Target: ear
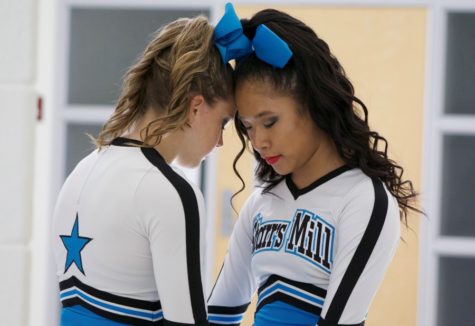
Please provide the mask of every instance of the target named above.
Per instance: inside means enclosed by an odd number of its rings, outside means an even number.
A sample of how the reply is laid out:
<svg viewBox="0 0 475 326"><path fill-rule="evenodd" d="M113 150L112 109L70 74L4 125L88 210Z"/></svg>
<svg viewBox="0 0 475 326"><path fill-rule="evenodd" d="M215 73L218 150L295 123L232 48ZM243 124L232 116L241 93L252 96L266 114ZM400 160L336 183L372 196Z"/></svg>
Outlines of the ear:
<svg viewBox="0 0 475 326"><path fill-rule="evenodd" d="M189 105L189 111L188 116L190 124L191 123L195 120L199 113L201 113L203 109L203 107L206 102L203 96L199 94L197 95L193 95L190 100Z"/></svg>

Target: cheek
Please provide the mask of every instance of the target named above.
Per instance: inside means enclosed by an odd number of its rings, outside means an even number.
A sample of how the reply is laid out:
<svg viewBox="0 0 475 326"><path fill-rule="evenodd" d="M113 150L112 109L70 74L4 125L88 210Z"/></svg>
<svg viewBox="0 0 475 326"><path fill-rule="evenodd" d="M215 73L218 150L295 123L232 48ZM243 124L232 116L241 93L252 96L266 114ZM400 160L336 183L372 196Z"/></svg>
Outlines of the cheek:
<svg viewBox="0 0 475 326"><path fill-rule="evenodd" d="M208 146L212 147L216 146L220 138L221 134L222 128L221 124L216 124L212 126L209 126L207 130L206 131L207 135L206 139L208 140Z"/></svg>
<svg viewBox="0 0 475 326"><path fill-rule="evenodd" d="M291 122L283 122L279 127L279 128L274 131L274 140L284 145L288 148L292 148L300 145L302 138L302 133L298 126Z"/></svg>
<svg viewBox="0 0 475 326"><path fill-rule="evenodd" d="M300 156L307 150L310 145L310 139L309 135L306 130L301 130L298 126L292 125L287 125L281 129L276 131L273 138L273 145L280 147L279 149L286 152L289 155L296 156Z"/></svg>

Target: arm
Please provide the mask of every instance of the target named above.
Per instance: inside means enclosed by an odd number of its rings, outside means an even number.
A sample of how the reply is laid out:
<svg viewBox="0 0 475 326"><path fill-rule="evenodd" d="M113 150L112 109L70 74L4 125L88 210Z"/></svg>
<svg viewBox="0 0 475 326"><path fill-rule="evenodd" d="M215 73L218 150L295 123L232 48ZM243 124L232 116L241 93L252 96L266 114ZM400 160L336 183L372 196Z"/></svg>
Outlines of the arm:
<svg viewBox="0 0 475 326"><path fill-rule="evenodd" d="M371 302L383 278L389 264L395 252L399 238L399 212L397 204L383 186L382 182L377 179L372 179L355 188L348 196L345 204L337 215L337 235L335 256L326 297L318 326L363 325Z"/></svg>
<svg viewBox="0 0 475 326"><path fill-rule="evenodd" d="M244 206L234 228L229 241L228 251L214 287L209 298L208 303L209 320L211 325L239 325L255 291L257 285L251 269L252 249L252 196Z"/></svg>
<svg viewBox="0 0 475 326"><path fill-rule="evenodd" d="M203 287L202 268L200 258L201 252L200 247L201 237L204 232L201 220L198 201L202 197L197 197L191 186L181 177L174 175L172 180L165 179L163 175L156 174L152 177L143 179L141 190L137 195L137 201L141 212L140 217L144 226L144 232L148 237L152 257L155 280L163 313L164 325L208 325Z"/></svg>

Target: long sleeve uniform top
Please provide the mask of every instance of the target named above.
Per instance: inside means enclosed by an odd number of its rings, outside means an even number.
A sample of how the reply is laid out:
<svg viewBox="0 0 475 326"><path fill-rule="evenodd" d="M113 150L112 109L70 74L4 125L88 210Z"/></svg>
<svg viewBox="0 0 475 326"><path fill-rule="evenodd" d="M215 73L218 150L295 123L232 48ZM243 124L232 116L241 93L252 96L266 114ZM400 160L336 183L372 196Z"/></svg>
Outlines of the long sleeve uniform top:
<svg viewBox="0 0 475 326"><path fill-rule="evenodd" d="M199 189L187 181L181 172L169 166L158 152L151 148L132 146L133 140L118 138L112 144L99 151L95 151L81 161L67 179L61 190L54 213L53 224L53 247L60 288L60 297L63 307L61 324L86 325L208 325L203 287L204 245L205 220L203 199Z"/></svg>
<svg viewBox="0 0 475 326"><path fill-rule="evenodd" d="M297 189L289 176L269 192L263 193L263 189L256 189L245 204L237 221L229 242L228 252L220 273L208 301L210 322L215 325L239 325L254 292L259 291L254 326L281 325L363 325L372 299L396 250L400 233L399 209L396 201L379 179L367 177L360 169L351 169L344 166L327 174L304 189Z"/></svg>

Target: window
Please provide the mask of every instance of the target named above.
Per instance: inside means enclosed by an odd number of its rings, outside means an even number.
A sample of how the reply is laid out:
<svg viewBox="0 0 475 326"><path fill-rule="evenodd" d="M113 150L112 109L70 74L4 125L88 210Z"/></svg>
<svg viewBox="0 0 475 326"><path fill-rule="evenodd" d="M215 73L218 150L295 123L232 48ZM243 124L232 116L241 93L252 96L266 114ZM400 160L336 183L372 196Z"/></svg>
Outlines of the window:
<svg viewBox="0 0 475 326"><path fill-rule="evenodd" d="M68 175L79 161L95 148L86 133L92 136L97 136L101 126L113 111L114 105L120 94L123 75L141 53L156 31L162 26L180 17L194 17L201 14L210 17L210 8L194 9L145 8L93 7L76 6L70 7L69 38L69 47L65 79L67 83L64 106L62 115L66 135L64 163L64 177ZM200 169L184 171L191 180L200 185Z"/></svg>
<svg viewBox="0 0 475 326"><path fill-rule="evenodd" d="M474 325L475 317L475 283L472 278L475 273L475 101L475 13L475 8L450 8L449 1L443 6L434 11L432 29L434 44L433 52L429 54L433 60L431 71L433 78L428 80L429 88L428 108L427 112L428 130L426 134L426 159L425 196L429 201L425 202L428 216L425 220L425 237L422 242L421 269L421 281L422 291L420 304L421 310L420 325Z"/></svg>

